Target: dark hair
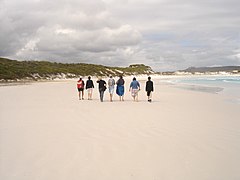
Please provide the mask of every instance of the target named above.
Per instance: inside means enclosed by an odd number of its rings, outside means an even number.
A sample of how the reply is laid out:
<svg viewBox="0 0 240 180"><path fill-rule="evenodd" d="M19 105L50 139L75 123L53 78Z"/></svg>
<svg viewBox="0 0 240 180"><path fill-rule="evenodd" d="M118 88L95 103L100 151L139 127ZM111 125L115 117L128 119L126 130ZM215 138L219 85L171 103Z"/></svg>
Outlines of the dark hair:
<svg viewBox="0 0 240 180"><path fill-rule="evenodd" d="M81 76L79 80L82 80Z"/></svg>
<svg viewBox="0 0 240 180"><path fill-rule="evenodd" d="M133 80L134 81L137 79L134 77Z"/></svg>
<svg viewBox="0 0 240 180"><path fill-rule="evenodd" d="M149 75L148 80L151 80L151 77Z"/></svg>
<svg viewBox="0 0 240 180"><path fill-rule="evenodd" d="M124 78L121 76L123 75L118 76L120 77L120 79Z"/></svg>
<svg viewBox="0 0 240 180"><path fill-rule="evenodd" d="M88 79L90 80L91 78L89 75Z"/></svg>
<svg viewBox="0 0 240 180"><path fill-rule="evenodd" d="M110 78L112 78L112 75L110 75Z"/></svg>

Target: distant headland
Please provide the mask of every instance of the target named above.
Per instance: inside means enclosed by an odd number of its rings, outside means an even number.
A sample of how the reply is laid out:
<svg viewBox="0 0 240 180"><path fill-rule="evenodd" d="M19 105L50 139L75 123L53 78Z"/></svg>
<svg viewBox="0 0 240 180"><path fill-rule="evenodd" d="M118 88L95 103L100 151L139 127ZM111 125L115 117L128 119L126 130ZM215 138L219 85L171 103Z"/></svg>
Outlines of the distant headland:
<svg viewBox="0 0 240 180"><path fill-rule="evenodd" d="M181 70L169 72L163 72L160 74L165 75L226 75L239 74L240 76L240 66L222 66L218 67L190 67L184 70Z"/></svg>

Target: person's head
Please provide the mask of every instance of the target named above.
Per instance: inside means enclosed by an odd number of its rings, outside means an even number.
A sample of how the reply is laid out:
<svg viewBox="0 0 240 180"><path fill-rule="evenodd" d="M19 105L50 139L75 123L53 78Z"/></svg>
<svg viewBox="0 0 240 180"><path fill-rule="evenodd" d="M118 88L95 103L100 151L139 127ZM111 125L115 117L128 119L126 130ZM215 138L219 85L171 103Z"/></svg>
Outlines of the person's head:
<svg viewBox="0 0 240 180"><path fill-rule="evenodd" d="M134 76L133 81L136 81L136 78Z"/></svg>
<svg viewBox="0 0 240 180"><path fill-rule="evenodd" d="M148 80L151 80L151 77L149 75Z"/></svg>
<svg viewBox="0 0 240 180"><path fill-rule="evenodd" d="M112 78L112 75L108 76L111 78Z"/></svg>
<svg viewBox="0 0 240 180"><path fill-rule="evenodd" d="M81 81L82 79L80 76L79 80Z"/></svg>
<svg viewBox="0 0 240 180"><path fill-rule="evenodd" d="M119 77L121 80L123 78L121 74Z"/></svg>
<svg viewBox="0 0 240 180"><path fill-rule="evenodd" d="M90 80L91 78L89 75L88 79Z"/></svg>
<svg viewBox="0 0 240 180"><path fill-rule="evenodd" d="M99 80L103 80L102 79L101 75L100 77L98 77Z"/></svg>

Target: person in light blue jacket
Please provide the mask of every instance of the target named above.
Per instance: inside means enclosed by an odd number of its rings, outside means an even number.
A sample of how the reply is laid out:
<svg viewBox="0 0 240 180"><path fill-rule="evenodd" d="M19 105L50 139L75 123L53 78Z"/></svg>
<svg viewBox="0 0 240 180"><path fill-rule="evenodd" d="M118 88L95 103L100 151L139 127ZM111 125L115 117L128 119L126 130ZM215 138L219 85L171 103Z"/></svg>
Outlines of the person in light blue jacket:
<svg viewBox="0 0 240 180"><path fill-rule="evenodd" d="M140 90L140 84L136 79L134 76L133 80L130 85L129 91L130 91L134 101L138 101L138 93Z"/></svg>

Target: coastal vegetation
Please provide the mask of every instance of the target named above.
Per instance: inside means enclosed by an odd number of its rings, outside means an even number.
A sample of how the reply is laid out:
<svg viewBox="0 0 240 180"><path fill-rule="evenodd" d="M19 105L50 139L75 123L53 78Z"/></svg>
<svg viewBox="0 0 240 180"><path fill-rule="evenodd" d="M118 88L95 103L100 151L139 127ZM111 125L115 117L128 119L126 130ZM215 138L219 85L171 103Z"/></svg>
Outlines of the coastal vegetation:
<svg viewBox="0 0 240 180"><path fill-rule="evenodd" d="M4 58L0 58L0 80L3 81L24 79L27 80L51 79L60 78L73 78L81 76L89 76L87 75L96 76L106 76L110 74L114 76L123 75L128 75L149 74L154 73L151 67L147 66L143 64L135 64L128 67L112 67L100 65L92 64L78 63L76 64L72 63L66 64L68 63L61 63L45 61L22 61L12 60Z"/></svg>

